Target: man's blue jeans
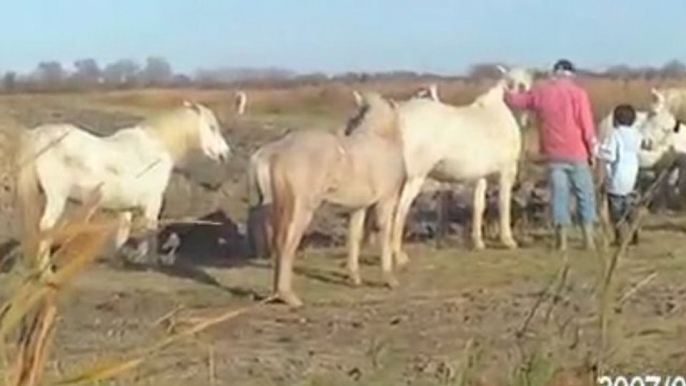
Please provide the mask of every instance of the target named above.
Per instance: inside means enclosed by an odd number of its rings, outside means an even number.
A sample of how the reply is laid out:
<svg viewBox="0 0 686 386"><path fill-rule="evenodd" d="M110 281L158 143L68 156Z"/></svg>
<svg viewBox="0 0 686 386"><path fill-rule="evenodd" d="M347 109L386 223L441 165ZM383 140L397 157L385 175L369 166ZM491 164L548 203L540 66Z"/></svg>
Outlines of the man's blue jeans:
<svg viewBox="0 0 686 386"><path fill-rule="evenodd" d="M548 164L550 190L552 195L552 206L553 222L555 226L566 226L571 225L570 206L570 190L576 199L578 216L582 226L592 224L595 219L596 213L596 202L594 184L590 166L585 162L559 162L555 161Z"/></svg>

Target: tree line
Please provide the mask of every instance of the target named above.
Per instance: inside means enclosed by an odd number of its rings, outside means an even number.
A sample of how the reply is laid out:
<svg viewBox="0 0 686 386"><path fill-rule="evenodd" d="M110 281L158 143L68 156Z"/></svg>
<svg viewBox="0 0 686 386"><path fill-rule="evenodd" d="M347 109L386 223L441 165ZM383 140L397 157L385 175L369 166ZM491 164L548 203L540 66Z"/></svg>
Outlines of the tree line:
<svg viewBox="0 0 686 386"><path fill-rule="evenodd" d="M122 59L103 65L91 58L80 59L73 62L70 68L58 61L42 61L29 73L21 74L14 71L9 71L4 73L0 91L7 93L32 91L37 92L127 89L157 87L203 87L210 88L230 85L260 87L286 86L296 84L317 84L330 81L353 82L364 82L370 80L384 80L424 78L447 78L437 75L407 71L399 71L379 73L360 73L350 72L331 76L323 73L298 74L289 70L277 68L257 68L223 67L213 69L199 70L193 74L186 74L174 71L173 67L166 58L153 56L147 58L142 64L130 59ZM615 79L663 79L686 78L686 65L678 60L672 60L659 67L619 65L610 66L603 71L580 70L586 75L609 77ZM499 76L496 65L501 63L481 63L471 66L464 76L455 76L449 78L474 79L492 78Z"/></svg>

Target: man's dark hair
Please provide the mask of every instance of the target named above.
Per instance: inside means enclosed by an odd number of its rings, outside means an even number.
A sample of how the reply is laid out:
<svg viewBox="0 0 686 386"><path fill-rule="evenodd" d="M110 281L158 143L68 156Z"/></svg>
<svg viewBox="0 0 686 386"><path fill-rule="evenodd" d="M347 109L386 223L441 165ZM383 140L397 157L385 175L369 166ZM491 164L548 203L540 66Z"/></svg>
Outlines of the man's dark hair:
<svg viewBox="0 0 686 386"><path fill-rule="evenodd" d="M613 116L613 120L614 126L630 126L634 124L636 117L636 112L633 106L629 104L619 104L614 110Z"/></svg>
<svg viewBox="0 0 686 386"><path fill-rule="evenodd" d="M575 67L571 61L567 59L560 59L555 63L553 67L553 71L563 71L574 72L576 71Z"/></svg>

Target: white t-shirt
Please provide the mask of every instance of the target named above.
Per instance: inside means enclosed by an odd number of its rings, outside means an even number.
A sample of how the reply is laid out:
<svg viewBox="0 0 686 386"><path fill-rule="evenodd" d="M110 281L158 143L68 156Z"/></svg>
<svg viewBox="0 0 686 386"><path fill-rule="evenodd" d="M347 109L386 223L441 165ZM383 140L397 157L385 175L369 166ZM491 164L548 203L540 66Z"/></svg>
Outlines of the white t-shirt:
<svg viewBox="0 0 686 386"><path fill-rule="evenodd" d="M627 195L633 191L636 183L639 167L639 152L641 148L642 136L636 127L632 126L620 126L613 128L612 132L602 144L600 144L598 157L606 162L607 184L607 192L612 194L621 195Z"/></svg>

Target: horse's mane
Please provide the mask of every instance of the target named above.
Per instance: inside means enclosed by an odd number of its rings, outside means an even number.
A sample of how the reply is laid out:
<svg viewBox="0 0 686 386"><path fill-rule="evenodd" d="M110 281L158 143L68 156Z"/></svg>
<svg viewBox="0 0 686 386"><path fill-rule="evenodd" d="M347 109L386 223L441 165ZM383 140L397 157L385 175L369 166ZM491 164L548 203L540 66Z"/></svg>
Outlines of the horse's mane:
<svg viewBox="0 0 686 386"><path fill-rule="evenodd" d="M366 132L371 132L386 139L397 142L400 138L400 132L397 119L397 114L391 104L381 96L375 93L370 93L365 95L365 102L356 115L348 121L345 131L346 136L352 135L358 130Z"/></svg>
<svg viewBox="0 0 686 386"><path fill-rule="evenodd" d="M180 158L187 152L189 148L197 145L198 137L192 134L196 132L200 111L200 107L196 105L192 105L191 107L185 106L175 108L149 117L143 120L138 126L152 134L163 142L168 151L174 159ZM195 110L199 114L194 114L194 108Z"/></svg>
<svg viewBox="0 0 686 386"><path fill-rule="evenodd" d="M347 121L344 131L344 135L349 135L357 128L361 125L367 114L369 110L369 105L365 104L360 108L358 110L354 116Z"/></svg>
<svg viewBox="0 0 686 386"><path fill-rule="evenodd" d="M489 104L498 101L502 101L504 97L505 89L505 80L501 79L496 84L492 86L487 90L478 96L472 104L481 106Z"/></svg>

